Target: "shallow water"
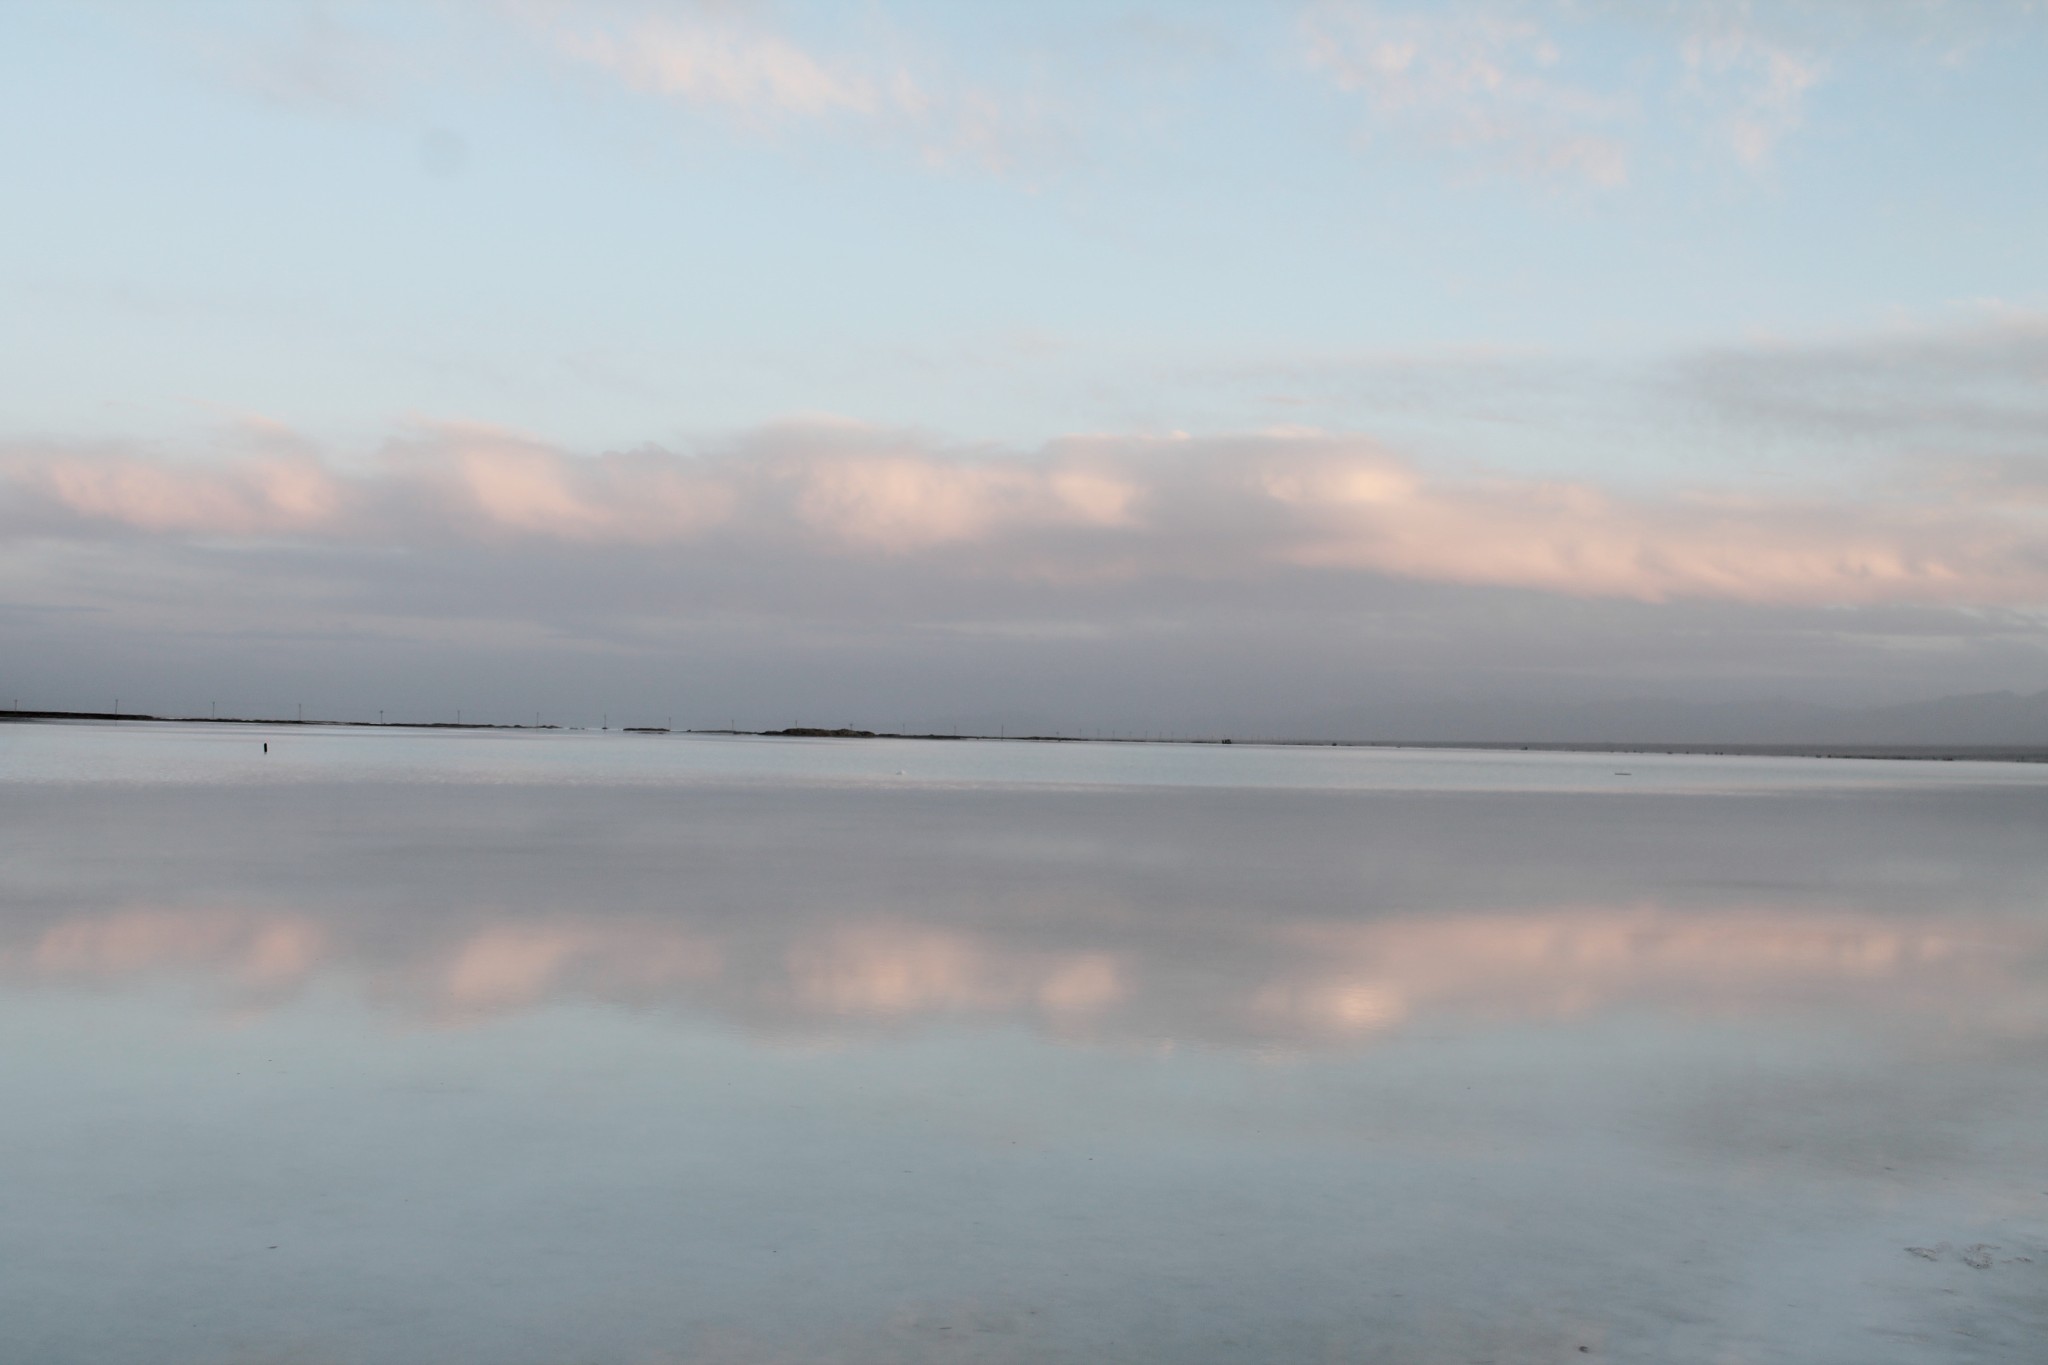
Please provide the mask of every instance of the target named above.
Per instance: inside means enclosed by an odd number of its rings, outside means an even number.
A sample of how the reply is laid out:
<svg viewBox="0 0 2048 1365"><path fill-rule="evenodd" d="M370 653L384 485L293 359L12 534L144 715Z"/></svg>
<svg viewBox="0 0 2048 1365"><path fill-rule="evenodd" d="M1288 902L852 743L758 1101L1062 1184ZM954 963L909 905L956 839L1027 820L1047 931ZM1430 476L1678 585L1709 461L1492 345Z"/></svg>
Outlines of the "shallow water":
<svg viewBox="0 0 2048 1365"><path fill-rule="evenodd" d="M2032 766L1695 757L72 725L2 725L0 745L0 1359L45 1362L1254 1361L2037 1362L2048 1338L2048 769Z"/></svg>

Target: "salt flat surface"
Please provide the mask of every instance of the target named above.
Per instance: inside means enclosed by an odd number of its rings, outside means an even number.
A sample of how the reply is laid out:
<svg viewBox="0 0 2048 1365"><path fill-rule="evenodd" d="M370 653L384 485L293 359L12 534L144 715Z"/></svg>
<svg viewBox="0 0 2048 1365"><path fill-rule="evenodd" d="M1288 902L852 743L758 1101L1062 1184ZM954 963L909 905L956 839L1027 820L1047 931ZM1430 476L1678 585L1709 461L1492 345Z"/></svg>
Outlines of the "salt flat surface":
<svg viewBox="0 0 2048 1365"><path fill-rule="evenodd" d="M0 1360L47 1362L530 1362L1241 1361L2040 1362L2048 1349L2048 771L2023 765L1190 746L1040 745L182 726L2 725L0 751Z"/></svg>

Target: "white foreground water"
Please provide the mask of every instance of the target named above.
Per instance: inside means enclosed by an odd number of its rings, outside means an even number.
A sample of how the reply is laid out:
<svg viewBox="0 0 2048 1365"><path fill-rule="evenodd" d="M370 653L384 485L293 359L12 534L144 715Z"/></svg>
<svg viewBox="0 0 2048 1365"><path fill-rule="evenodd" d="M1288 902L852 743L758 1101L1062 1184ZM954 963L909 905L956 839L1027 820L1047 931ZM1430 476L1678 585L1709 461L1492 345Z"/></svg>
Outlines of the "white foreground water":
<svg viewBox="0 0 2048 1365"><path fill-rule="evenodd" d="M1602 755L24 724L0 726L0 1360L59 1365L670 1362L1627 1362L1833 1365L2048 1360L2048 769L2018 765Z"/></svg>

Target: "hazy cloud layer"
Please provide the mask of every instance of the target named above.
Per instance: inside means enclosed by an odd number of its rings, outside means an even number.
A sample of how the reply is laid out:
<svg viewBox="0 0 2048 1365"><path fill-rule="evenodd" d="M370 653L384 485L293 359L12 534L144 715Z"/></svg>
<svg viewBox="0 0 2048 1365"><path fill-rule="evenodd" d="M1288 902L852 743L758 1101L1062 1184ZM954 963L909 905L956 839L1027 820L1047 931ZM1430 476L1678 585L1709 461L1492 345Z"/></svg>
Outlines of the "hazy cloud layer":
<svg viewBox="0 0 2048 1365"><path fill-rule="evenodd" d="M712 453L679 453L655 447L585 456L491 428L440 424L395 439L361 468L299 450L193 463L137 452L15 447L4 456L7 523L12 536L83 538L142 534L208 541L291 541L366 548L444 542L698 549L814 560L894 558L950 575L1072 584L1141 578L1247 582L1290 567L1646 601L1699 598L1780 604L2037 605L2048 602L2048 526L2039 509L1977 486L1867 493L1855 499L1704 489L1629 495L1583 481L1436 475L1364 438L1294 431L1209 439L1074 436L1033 452L951 450L924 439L840 422L766 428Z"/></svg>
<svg viewBox="0 0 2048 1365"><path fill-rule="evenodd" d="M1994 455L2039 458L2048 453L2048 314L1991 304L1950 323L1833 339L1755 343L1702 350L1669 366L1681 400L1705 404L1720 420L1804 437L1948 458Z"/></svg>
<svg viewBox="0 0 2048 1365"><path fill-rule="evenodd" d="M1078 433L1028 450L816 417L697 443L585 452L484 424L413 422L372 448L333 448L274 423L248 420L200 451L121 441L0 444L0 614L16 651L4 691L70 707L82 697L174 710L223 703L275 715L302 700L350 716L432 695L481 714L598 718L606 702L696 723L1091 724L1345 736L1798 735L1802 717L1612 710L1617 697L1888 702L2001 687L2037 692L2048 647L2048 423L2040 316L1996 307L1917 329L1708 348L1627 371L1506 353L1289 380L1371 384L1433 426L1430 443L1302 428L1213 436ZM1504 430L1555 436L1606 424L1622 438L1749 454L1680 478L1537 457L1493 464L1456 451Z"/></svg>

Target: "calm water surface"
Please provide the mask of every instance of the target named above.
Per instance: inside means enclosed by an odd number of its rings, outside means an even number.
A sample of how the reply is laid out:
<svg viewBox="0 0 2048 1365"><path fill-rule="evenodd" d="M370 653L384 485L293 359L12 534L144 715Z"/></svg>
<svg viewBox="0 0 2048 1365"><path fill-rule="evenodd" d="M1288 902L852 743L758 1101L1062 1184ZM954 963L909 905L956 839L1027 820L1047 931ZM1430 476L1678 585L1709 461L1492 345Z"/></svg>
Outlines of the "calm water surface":
<svg viewBox="0 0 2048 1365"><path fill-rule="evenodd" d="M1677 1362L2026 1362L2048 1360L2048 774L2035 767L1736 758L69 725L0 725L0 1362L274 1362Z"/></svg>

